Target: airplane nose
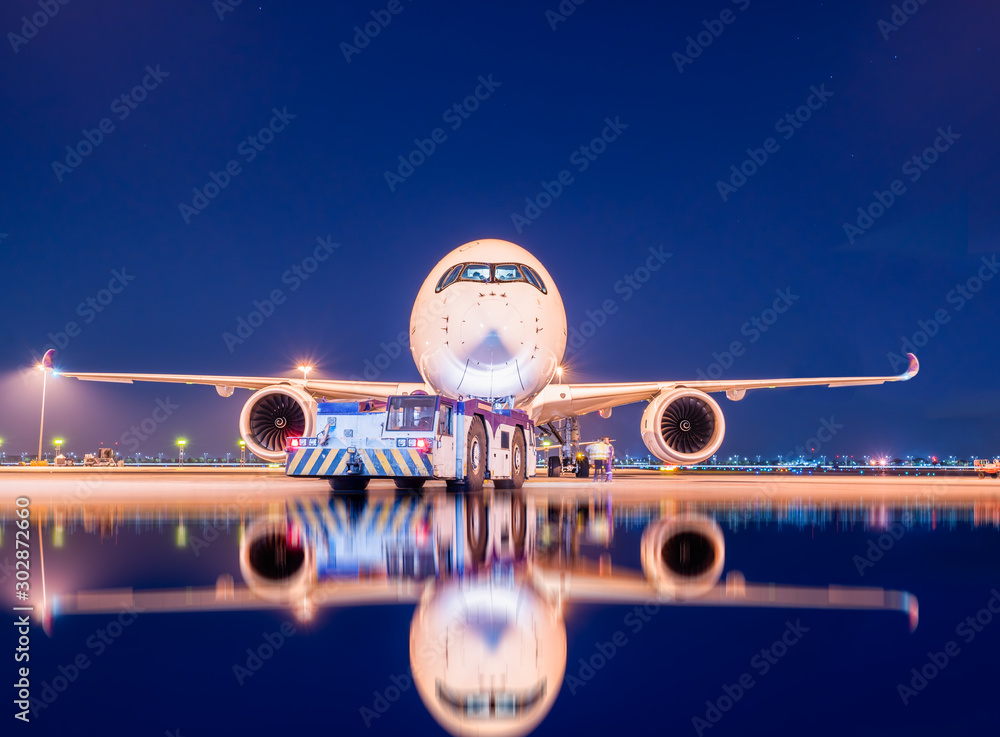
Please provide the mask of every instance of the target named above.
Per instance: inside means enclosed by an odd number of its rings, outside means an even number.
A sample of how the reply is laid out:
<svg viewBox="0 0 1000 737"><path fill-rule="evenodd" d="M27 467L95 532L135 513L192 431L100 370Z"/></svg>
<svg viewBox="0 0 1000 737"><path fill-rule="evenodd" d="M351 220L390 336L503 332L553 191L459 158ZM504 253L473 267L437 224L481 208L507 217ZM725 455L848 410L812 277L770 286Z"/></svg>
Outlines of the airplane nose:
<svg viewBox="0 0 1000 737"><path fill-rule="evenodd" d="M502 366L514 361L523 350L525 333L523 320L519 310L504 299L482 299L468 309L463 318L461 329L462 348L467 358L476 364L484 366Z"/></svg>

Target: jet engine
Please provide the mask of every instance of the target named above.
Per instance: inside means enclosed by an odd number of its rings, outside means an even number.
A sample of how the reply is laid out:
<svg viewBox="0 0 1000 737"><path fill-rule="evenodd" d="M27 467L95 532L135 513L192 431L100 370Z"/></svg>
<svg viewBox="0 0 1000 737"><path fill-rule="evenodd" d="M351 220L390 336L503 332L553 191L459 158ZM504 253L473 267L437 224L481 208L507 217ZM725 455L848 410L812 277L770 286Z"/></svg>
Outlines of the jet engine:
<svg viewBox="0 0 1000 737"><path fill-rule="evenodd" d="M303 599L308 587L315 579L315 559L312 550L296 527L284 519L256 521L245 532L240 548L240 570L247 585L256 596L262 599L290 604Z"/></svg>
<svg viewBox="0 0 1000 737"><path fill-rule="evenodd" d="M286 385L275 385L260 390L254 393L243 408L240 419L240 432L250 451L262 459L272 462L284 462L287 438L309 436L314 435L314 421L316 409L316 400L300 388Z"/></svg>
<svg viewBox="0 0 1000 737"><path fill-rule="evenodd" d="M724 417L718 404L708 395L698 390L681 388L668 391L654 398L644 411L641 422L641 432L643 441L650 452L663 461L679 465L694 465L709 458L720 448L725 432Z"/></svg>
<svg viewBox="0 0 1000 737"><path fill-rule="evenodd" d="M652 523L644 532L641 544L642 567L647 579L663 597L675 599L691 599L705 594L719 581L724 565L725 549L722 531L714 520L697 514L683 514L677 517Z"/></svg>

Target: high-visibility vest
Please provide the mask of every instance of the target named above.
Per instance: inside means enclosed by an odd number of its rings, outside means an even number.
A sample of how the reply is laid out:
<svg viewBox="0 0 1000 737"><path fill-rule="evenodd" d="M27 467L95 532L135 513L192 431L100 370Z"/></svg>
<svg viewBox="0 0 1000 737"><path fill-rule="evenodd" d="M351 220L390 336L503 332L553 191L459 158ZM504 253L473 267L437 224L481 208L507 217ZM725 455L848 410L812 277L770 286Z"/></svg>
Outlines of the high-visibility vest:
<svg viewBox="0 0 1000 737"><path fill-rule="evenodd" d="M588 446L588 454L591 461L602 460L607 460L609 452L609 446L602 442L596 442Z"/></svg>

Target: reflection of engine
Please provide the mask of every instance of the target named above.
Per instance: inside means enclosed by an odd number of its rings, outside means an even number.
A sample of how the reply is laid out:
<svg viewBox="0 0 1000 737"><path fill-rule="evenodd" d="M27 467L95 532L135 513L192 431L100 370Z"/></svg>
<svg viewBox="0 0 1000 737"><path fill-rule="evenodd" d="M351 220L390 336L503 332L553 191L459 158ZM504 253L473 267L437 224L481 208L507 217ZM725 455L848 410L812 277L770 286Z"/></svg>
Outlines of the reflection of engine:
<svg viewBox="0 0 1000 737"><path fill-rule="evenodd" d="M414 614L410 636L410 656L413 679L421 698L437 722L453 735L492 735L508 737L527 734L537 726L552 707L561 687L566 665L567 649L565 625L556 606L523 581L494 581L484 578L447 583L436 589L428 588Z"/></svg>
<svg viewBox="0 0 1000 737"><path fill-rule="evenodd" d="M276 385L259 390L253 394L242 410L239 427L242 436L251 452L261 458L271 462L285 462L286 440L291 437L313 436L316 401L306 391L286 385Z"/></svg>
<svg viewBox="0 0 1000 737"><path fill-rule="evenodd" d="M307 588L315 579L315 560L312 548L306 542L296 526L283 519L255 522L245 531L240 550L240 568L244 579L254 595L266 600L287 603L293 603L303 598Z"/></svg>
<svg viewBox="0 0 1000 737"><path fill-rule="evenodd" d="M641 422L642 439L648 449L661 460L679 465L690 465L702 462L712 456L721 445L725 432L725 423L720 406L708 395L695 389L674 389L658 396L651 401L644 412Z"/></svg>
<svg viewBox="0 0 1000 737"><path fill-rule="evenodd" d="M715 521L698 514L684 514L674 518L653 522L644 532L641 545L642 564L645 575L661 594L676 599L688 599L703 595L718 582L724 566L725 550L722 532Z"/></svg>

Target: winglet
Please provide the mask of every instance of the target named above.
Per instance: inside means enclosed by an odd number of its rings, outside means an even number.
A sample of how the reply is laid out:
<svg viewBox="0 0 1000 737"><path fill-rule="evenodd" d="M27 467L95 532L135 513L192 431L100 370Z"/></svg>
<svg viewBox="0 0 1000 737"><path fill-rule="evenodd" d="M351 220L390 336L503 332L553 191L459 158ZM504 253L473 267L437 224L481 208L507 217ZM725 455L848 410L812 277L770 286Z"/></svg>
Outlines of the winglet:
<svg viewBox="0 0 1000 737"><path fill-rule="evenodd" d="M916 596L908 593L903 597L908 609L910 633L915 631L919 622L919 604Z"/></svg>
<svg viewBox="0 0 1000 737"><path fill-rule="evenodd" d="M41 367L46 370L53 370L53 360L55 352L55 349L50 349L46 351L41 360Z"/></svg>
<svg viewBox="0 0 1000 737"><path fill-rule="evenodd" d="M912 353L908 353L909 364L907 371L902 374L900 378L903 382L916 376L919 371L919 362L916 356Z"/></svg>

